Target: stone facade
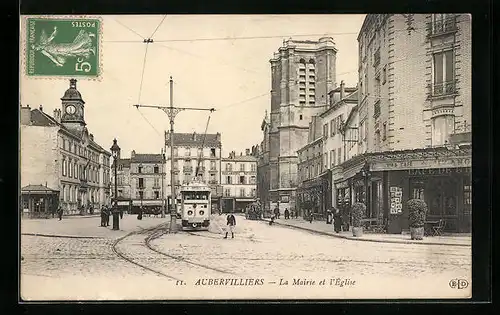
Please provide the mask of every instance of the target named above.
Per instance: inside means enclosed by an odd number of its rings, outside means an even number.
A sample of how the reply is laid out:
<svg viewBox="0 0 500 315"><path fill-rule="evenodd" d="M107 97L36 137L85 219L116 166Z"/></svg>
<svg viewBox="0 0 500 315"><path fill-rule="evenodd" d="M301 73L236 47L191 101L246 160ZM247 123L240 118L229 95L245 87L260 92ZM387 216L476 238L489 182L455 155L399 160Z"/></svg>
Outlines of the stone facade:
<svg viewBox="0 0 500 315"><path fill-rule="evenodd" d="M248 148L244 154L237 155L234 151L230 153L228 157L222 159L222 168L221 172L222 176L223 200L222 210L225 211L233 210L238 211L243 211L247 205L256 201L257 193L256 189L257 185L257 160L255 148L252 148L252 151Z"/></svg>
<svg viewBox="0 0 500 315"><path fill-rule="evenodd" d="M43 185L55 191L59 191L59 204L67 214L80 213L82 207L86 209L90 206L96 209L103 205L110 204L110 153L95 142L92 134L87 130L84 114L84 102L76 86L76 79L71 79L69 88L62 98L62 109L55 109L52 117L44 112L42 104L37 110L21 106L21 186L34 185Z"/></svg>
<svg viewBox="0 0 500 315"><path fill-rule="evenodd" d="M271 96L271 109L268 134L269 158L269 175L270 187L269 200L262 200L263 204L273 208L279 204L280 208L285 207L291 210L295 210L295 204L298 172L297 167L298 161L297 150L307 144L308 132L308 127L311 117L324 110L327 104L328 93L335 85L336 48L332 38L327 37L314 41L303 41L291 40L285 41L271 60L272 85Z"/></svg>
<svg viewBox="0 0 500 315"><path fill-rule="evenodd" d="M363 140L361 144L361 153L422 148L446 145L450 143L449 139L454 133L471 132L471 31L470 14L441 14L379 15L375 14L367 16L359 35L359 77L360 87L359 110L360 129Z"/></svg>
<svg viewBox="0 0 500 315"><path fill-rule="evenodd" d="M222 145L220 133L212 134L185 133L174 133L174 183L177 195L181 185L188 183L196 176L196 172L198 169L198 176L209 185L212 191L212 203L213 211L220 206L216 202L222 196L221 175L221 157ZM165 149L166 163L165 170L166 174L165 181L165 194L169 199L171 195L171 166L170 133L165 131ZM181 198L178 194L177 199Z"/></svg>

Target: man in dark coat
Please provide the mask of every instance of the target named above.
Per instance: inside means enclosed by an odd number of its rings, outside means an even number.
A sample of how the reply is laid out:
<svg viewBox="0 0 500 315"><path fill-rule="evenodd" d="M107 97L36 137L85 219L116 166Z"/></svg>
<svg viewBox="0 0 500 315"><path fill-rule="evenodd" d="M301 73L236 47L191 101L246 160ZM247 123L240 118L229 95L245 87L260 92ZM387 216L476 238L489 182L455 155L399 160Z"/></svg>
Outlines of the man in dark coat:
<svg viewBox="0 0 500 315"><path fill-rule="evenodd" d="M57 212L59 220L62 220L63 212L63 210L61 206L59 206L57 210Z"/></svg>
<svg viewBox="0 0 500 315"><path fill-rule="evenodd" d="M101 208L100 212L101 222L100 226L102 227L106 226L106 218L105 220L106 213L106 209L104 205Z"/></svg>
<svg viewBox="0 0 500 315"><path fill-rule="evenodd" d="M226 233L224 239L227 239L228 235L228 234L230 231L233 239L234 237L234 228L236 224L236 220L235 217L232 212L228 214L227 218L227 222L228 230L226 230Z"/></svg>
<svg viewBox="0 0 500 315"><path fill-rule="evenodd" d="M334 223L334 231L337 233L339 233L341 230L343 224L342 221L342 216L339 210L340 209L335 209L334 216L333 215Z"/></svg>
<svg viewBox="0 0 500 315"><path fill-rule="evenodd" d="M111 225L109 224L109 220L111 215L111 211L110 207L106 207L106 212L105 210L106 215L105 216L105 220L106 226L107 226Z"/></svg>
<svg viewBox="0 0 500 315"><path fill-rule="evenodd" d="M284 212L284 217L285 219L289 219L289 210L286 208Z"/></svg>

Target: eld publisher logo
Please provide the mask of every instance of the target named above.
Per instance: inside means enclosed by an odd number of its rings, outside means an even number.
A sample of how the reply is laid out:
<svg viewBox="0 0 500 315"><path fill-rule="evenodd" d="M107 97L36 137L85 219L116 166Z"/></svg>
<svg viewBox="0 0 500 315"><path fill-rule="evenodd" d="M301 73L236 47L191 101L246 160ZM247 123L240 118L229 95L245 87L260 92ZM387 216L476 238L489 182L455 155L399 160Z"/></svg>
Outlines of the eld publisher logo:
<svg viewBox="0 0 500 315"><path fill-rule="evenodd" d="M453 289L464 289L468 287L469 285L468 281L464 279L454 279L449 282L449 286Z"/></svg>

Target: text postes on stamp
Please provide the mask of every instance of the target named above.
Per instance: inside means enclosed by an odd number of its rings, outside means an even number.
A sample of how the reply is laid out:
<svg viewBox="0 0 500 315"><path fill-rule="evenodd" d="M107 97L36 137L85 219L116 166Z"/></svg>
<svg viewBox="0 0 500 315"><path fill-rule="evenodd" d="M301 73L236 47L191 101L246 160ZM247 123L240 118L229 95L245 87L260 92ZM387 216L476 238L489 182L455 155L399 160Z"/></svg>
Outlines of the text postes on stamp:
<svg viewBox="0 0 500 315"><path fill-rule="evenodd" d="M100 63L100 54L101 20L97 19L70 18L66 19L58 18L27 18L27 37L25 42L26 48L26 54L25 58L26 62L26 74L32 77L45 76L52 77L58 76L85 77L97 77L101 74Z"/></svg>

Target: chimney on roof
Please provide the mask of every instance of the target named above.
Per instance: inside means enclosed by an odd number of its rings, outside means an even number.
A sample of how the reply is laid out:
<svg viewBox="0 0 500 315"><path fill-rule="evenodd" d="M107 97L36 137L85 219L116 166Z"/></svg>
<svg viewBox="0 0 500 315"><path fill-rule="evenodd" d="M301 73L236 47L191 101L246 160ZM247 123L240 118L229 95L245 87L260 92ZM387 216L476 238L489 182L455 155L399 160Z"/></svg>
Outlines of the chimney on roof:
<svg viewBox="0 0 500 315"><path fill-rule="evenodd" d="M248 156L250 155L250 149L247 148L245 152L245 155Z"/></svg>
<svg viewBox="0 0 500 315"><path fill-rule="evenodd" d="M61 110L59 109L55 109L53 112L53 117L56 121L60 123L61 121Z"/></svg>
<svg viewBox="0 0 500 315"><path fill-rule="evenodd" d="M28 105L25 107L24 108L21 104L20 115L21 125L29 125L31 121L31 109L29 105Z"/></svg>
<svg viewBox="0 0 500 315"><path fill-rule="evenodd" d="M196 132L193 132L193 140L196 141Z"/></svg>
<svg viewBox="0 0 500 315"><path fill-rule="evenodd" d="M340 100L343 100L345 95L345 84L343 80L342 80L340 84Z"/></svg>
<svg viewBox="0 0 500 315"><path fill-rule="evenodd" d="M135 150L132 150L131 154L131 158L134 158L136 153Z"/></svg>
<svg viewBox="0 0 500 315"><path fill-rule="evenodd" d="M40 104L39 106L39 110L43 112L43 105Z"/></svg>
<svg viewBox="0 0 500 315"><path fill-rule="evenodd" d="M221 135L218 131L216 134L216 139L217 141L221 141Z"/></svg>
<svg viewBox="0 0 500 315"><path fill-rule="evenodd" d="M240 152L240 156L243 156L243 154L244 153Z"/></svg>
<svg viewBox="0 0 500 315"><path fill-rule="evenodd" d="M89 137L91 141L94 141L94 137L93 134L89 134Z"/></svg>

